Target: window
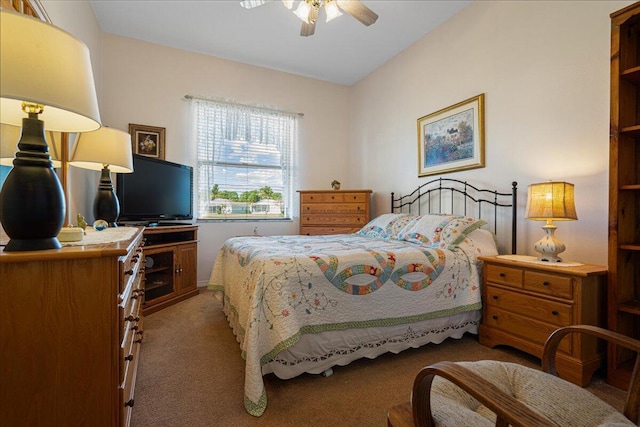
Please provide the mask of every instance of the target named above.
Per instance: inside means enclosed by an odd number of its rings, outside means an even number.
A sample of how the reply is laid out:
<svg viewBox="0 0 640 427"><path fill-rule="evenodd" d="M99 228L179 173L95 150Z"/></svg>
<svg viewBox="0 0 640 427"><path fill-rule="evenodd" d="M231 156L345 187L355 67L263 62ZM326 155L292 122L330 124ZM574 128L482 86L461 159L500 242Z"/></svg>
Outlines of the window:
<svg viewBox="0 0 640 427"><path fill-rule="evenodd" d="M293 162L297 128L297 114L211 101L193 99L197 145L197 213L199 219L290 219L293 203Z"/></svg>

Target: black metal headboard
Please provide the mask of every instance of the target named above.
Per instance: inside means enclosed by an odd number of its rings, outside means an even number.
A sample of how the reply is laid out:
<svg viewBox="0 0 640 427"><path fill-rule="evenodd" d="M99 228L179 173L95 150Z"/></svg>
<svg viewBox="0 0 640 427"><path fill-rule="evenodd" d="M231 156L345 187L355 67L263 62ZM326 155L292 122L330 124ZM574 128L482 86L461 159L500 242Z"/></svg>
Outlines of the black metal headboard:
<svg viewBox="0 0 640 427"><path fill-rule="evenodd" d="M511 253L515 255L517 247L517 182L512 182L512 191L508 193L487 189L480 189L464 181L445 178L437 178L421 185L408 195L395 198L395 193L391 193L391 213L406 212L420 216L424 206L426 213L445 213L472 216L482 220L483 205L493 206L493 232L497 234L498 208L511 208ZM443 203L450 201L450 209L447 210ZM455 197L456 193L460 197Z"/></svg>

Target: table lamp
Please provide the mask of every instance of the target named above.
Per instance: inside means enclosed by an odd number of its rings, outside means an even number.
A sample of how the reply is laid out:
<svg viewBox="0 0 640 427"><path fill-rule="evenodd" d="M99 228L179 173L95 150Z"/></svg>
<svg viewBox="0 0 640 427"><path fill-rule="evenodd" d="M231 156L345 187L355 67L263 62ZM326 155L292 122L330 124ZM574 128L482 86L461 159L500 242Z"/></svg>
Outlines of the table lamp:
<svg viewBox="0 0 640 427"><path fill-rule="evenodd" d="M100 119L90 59L90 53L86 45L68 33L54 26L34 18L0 8L0 123L23 127L13 162L13 167L7 175L0 194L0 222L10 239L3 251L23 251L57 249L61 247L57 237L65 219L65 201L62 187L55 173L44 134L46 130L65 132L87 132L100 128Z"/></svg>
<svg viewBox="0 0 640 427"><path fill-rule="evenodd" d="M79 134L69 164L73 166L93 170L101 170L101 176L98 191L94 200L93 211L95 220L101 219L107 221L111 227L116 225L120 210L118 200L114 190L110 176L110 172L121 173L133 173L133 165L131 141L130 133L107 127L103 127L97 131Z"/></svg>
<svg viewBox="0 0 640 427"><path fill-rule="evenodd" d="M562 262L562 259L557 255L566 249L565 245L558 239L554 235L557 228L552 221L557 221L578 220L574 202L574 185L566 182L556 182L551 181L542 183L532 184L528 188L528 195L526 208L527 220L546 221L546 223L542 228L546 235L534 245L534 249L540 253L538 260L548 262Z"/></svg>

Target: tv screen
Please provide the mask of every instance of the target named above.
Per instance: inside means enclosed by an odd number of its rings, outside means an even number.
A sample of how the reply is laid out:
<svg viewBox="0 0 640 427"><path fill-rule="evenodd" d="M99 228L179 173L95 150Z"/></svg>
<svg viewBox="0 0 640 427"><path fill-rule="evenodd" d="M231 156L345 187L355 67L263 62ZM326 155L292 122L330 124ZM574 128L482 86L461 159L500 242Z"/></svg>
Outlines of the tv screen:
<svg viewBox="0 0 640 427"><path fill-rule="evenodd" d="M134 172L117 174L116 187L116 192L120 205L120 213L119 222L144 222L148 225L155 222L191 220L193 216L193 171L192 167L140 155L133 155Z"/></svg>

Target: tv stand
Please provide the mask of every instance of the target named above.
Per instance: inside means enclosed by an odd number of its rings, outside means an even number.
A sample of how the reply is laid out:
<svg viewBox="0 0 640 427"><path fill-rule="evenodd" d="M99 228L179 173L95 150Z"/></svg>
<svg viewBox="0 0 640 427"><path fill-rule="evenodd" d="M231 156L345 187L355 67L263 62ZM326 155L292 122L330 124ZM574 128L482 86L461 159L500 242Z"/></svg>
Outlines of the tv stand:
<svg viewBox="0 0 640 427"><path fill-rule="evenodd" d="M197 286L197 225L180 225L160 223L165 225L146 227L143 232L145 243L143 249L145 257L145 288L143 308L143 314L147 315L167 307L199 293Z"/></svg>

